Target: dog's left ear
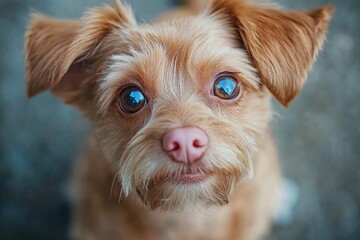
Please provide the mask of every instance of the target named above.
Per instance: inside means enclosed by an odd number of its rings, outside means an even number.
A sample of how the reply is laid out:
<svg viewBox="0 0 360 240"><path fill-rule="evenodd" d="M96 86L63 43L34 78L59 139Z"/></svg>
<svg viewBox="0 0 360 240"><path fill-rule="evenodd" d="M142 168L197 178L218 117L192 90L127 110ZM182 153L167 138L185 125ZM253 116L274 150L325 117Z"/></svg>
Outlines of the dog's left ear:
<svg viewBox="0 0 360 240"><path fill-rule="evenodd" d="M75 103L81 94L87 91L86 86L90 79L94 77L89 69L92 61L96 58L98 47L106 36L115 31L118 31L127 25L131 25L136 24L135 20L130 9L119 0L115 0L112 7L106 5L105 7L90 9L84 17L77 21L71 21L54 19L37 14L32 15L32 21L29 26L26 34L25 45L26 73L27 96L31 97L45 90L50 90L67 103Z"/></svg>
<svg viewBox="0 0 360 240"><path fill-rule="evenodd" d="M325 39L329 22L332 17L334 11L331 5L317 9L308 11L287 11L269 7L269 6L254 5L244 0L214 0L210 7L210 14L222 18L226 21L235 24L239 34L243 43L243 47L247 50L256 68L258 69L260 78L277 100L285 106L288 106L290 102L294 99L302 87L309 71Z"/></svg>

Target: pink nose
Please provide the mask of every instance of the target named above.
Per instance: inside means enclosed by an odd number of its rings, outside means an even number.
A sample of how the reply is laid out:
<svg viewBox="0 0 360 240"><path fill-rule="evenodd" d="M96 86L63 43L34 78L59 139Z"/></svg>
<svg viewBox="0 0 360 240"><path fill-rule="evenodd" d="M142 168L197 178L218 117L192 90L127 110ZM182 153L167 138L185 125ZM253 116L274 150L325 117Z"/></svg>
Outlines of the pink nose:
<svg viewBox="0 0 360 240"><path fill-rule="evenodd" d="M163 148L171 158L175 161L188 164L193 162L201 158L205 151L207 147L208 142L208 138L204 131L199 128L195 127L188 127L184 128L175 128L171 130L164 134L162 141Z"/></svg>

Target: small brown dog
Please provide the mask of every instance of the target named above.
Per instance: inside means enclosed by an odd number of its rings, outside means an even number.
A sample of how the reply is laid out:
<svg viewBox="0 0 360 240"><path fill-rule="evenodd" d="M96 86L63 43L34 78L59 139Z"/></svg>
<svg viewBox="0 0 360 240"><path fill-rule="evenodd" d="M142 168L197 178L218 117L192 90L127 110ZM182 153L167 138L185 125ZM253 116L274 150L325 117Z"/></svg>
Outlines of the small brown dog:
<svg viewBox="0 0 360 240"><path fill-rule="evenodd" d="M333 11L331 6L308 11L286 11L270 5L254 4L244 0L214 0L198 14L187 16L195 13L197 2L190 8L174 12L161 21L151 24L138 25L129 7L117 0L113 7L92 8L80 21L56 20L35 14L26 36L26 73L27 93L29 97L49 89L65 102L77 108L93 123L94 133L80 162L75 177L74 199L75 207L73 235L80 239L258 239L267 232L276 208L280 179L280 169L268 124L271 117L270 94L287 107L300 90L324 40Z"/></svg>

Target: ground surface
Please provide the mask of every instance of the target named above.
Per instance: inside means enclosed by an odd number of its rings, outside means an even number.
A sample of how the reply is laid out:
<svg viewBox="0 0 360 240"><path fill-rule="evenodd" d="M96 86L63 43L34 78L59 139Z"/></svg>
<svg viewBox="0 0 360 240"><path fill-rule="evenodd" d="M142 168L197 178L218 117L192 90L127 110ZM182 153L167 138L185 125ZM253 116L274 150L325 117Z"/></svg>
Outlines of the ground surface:
<svg viewBox="0 0 360 240"><path fill-rule="evenodd" d="M360 0L332 0L337 10L325 48L309 77L309 81L300 95L287 111L275 103L275 108L279 115L273 123L274 131L279 147L285 175L295 181L300 186L300 198L295 210L295 219L285 227L274 227L273 232L267 239L309 239L319 240L360 239L360 106L360 49L357 42L360 37ZM70 213L70 209L66 198L67 184L74 158L82 144L89 126L75 111L65 106L46 92L30 101L25 98L23 52L23 37L30 9L35 9L55 17L79 17L84 8L100 4L100 0L26 0L0 0L0 239L66 239ZM130 0L138 19L149 20L175 3L168 0ZM306 8L319 6L329 2L326 0L281 0L280 3L287 8Z"/></svg>

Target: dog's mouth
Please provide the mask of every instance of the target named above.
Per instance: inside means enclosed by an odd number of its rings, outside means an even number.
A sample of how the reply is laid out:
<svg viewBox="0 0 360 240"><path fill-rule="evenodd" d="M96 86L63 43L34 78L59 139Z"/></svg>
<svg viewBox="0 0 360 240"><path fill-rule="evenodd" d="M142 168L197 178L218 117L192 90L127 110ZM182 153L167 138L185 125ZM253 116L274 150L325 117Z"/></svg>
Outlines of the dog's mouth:
<svg viewBox="0 0 360 240"><path fill-rule="evenodd" d="M173 180L177 183L188 185L191 184L199 183L204 181L212 175L213 174L209 171L207 171L200 169L193 169L187 168L180 172L181 173L175 176L173 176Z"/></svg>

